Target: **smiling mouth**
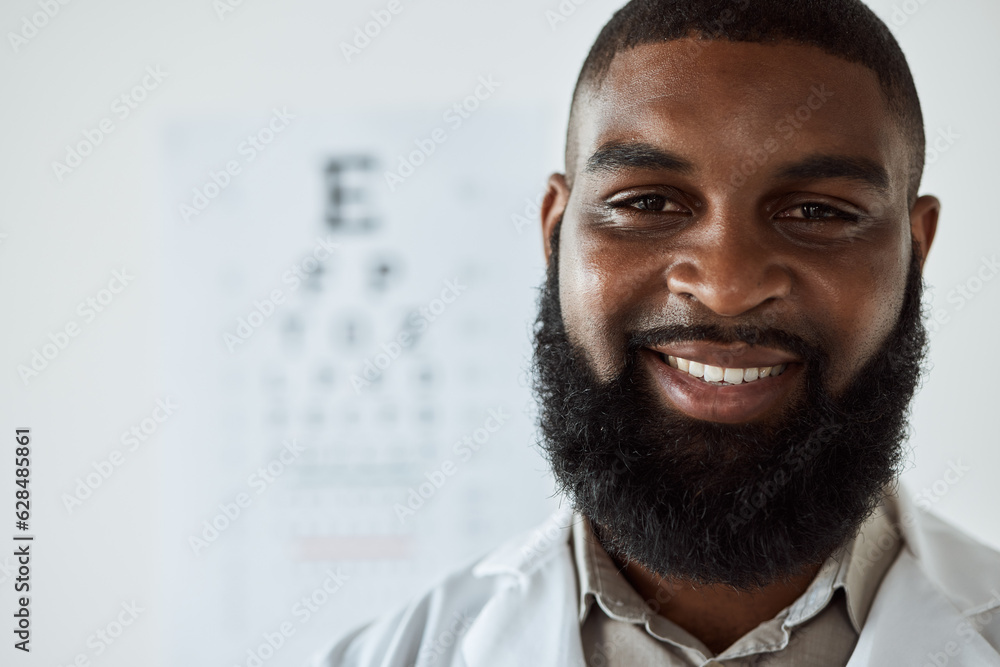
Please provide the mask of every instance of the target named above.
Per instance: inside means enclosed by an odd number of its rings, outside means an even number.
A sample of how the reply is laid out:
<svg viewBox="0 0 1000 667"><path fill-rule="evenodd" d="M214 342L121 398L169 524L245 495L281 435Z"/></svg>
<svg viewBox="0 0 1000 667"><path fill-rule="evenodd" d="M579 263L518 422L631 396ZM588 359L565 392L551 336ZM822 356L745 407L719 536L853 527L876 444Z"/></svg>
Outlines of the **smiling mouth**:
<svg viewBox="0 0 1000 667"><path fill-rule="evenodd" d="M749 348L735 350L703 343L678 343L673 350L656 350L646 347L642 353L663 398L669 406L695 419L729 424L746 423L760 419L781 409L801 382L805 364L788 353L773 349ZM741 363L741 367L714 365L725 361ZM693 356L697 354L700 361L678 356L677 353Z"/></svg>
<svg viewBox="0 0 1000 667"><path fill-rule="evenodd" d="M736 385L753 382L763 378L779 376L787 370L787 363L773 366L742 368L726 368L704 364L682 358L660 353L661 358L670 366L698 379L707 384L718 386Z"/></svg>

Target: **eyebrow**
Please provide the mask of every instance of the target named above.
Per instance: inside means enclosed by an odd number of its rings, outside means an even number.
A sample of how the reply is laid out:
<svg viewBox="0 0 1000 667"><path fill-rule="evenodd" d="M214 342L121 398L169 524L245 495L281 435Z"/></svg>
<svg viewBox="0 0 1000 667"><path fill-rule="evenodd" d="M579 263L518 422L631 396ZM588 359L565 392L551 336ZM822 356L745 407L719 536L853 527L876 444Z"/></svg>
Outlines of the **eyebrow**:
<svg viewBox="0 0 1000 667"><path fill-rule="evenodd" d="M797 162L783 166L777 173L777 177L784 180L809 180L842 179L857 181L882 193L888 192L889 186L889 175L885 167L870 158L838 155L814 155Z"/></svg>
<svg viewBox="0 0 1000 667"><path fill-rule="evenodd" d="M778 170L776 176L783 180L806 180L845 179L859 182L881 193L889 191L890 176L884 166L867 157L838 155L812 155L798 162L785 165ZM669 171L686 175L695 172L694 164L677 154L645 142L610 142L602 146L591 155L583 170L588 173L601 172L613 172L629 169L639 169Z"/></svg>
<svg viewBox="0 0 1000 667"><path fill-rule="evenodd" d="M584 171L589 173L598 172L612 172L628 169L639 169L669 171L685 174L694 172L694 166L691 162L676 154L644 142L612 142L602 146L591 155L586 164Z"/></svg>

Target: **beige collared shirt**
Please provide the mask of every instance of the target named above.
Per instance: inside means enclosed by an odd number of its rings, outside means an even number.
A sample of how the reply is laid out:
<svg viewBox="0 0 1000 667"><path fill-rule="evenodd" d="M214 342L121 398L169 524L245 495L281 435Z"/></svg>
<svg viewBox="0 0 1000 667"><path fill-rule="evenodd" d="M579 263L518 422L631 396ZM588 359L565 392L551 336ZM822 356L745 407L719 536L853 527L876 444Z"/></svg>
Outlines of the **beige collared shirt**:
<svg viewBox="0 0 1000 667"><path fill-rule="evenodd" d="M755 665L809 667L845 666L853 650L880 582L900 549L899 537L881 506L853 539L828 558L807 590L774 618L760 624L718 655L681 627L655 612L655 600L648 605L622 574L596 538L587 519L576 513L572 529L572 541L579 588L579 615L584 652L588 667L706 667L714 665ZM868 555L874 553L879 555L872 560Z"/></svg>

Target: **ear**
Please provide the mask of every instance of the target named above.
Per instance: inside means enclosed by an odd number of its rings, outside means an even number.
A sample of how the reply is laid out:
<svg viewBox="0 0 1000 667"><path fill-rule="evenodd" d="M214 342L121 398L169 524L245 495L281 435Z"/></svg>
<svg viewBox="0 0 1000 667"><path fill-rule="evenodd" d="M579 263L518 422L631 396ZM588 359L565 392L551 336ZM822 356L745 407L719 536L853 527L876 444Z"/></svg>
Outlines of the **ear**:
<svg viewBox="0 0 1000 667"><path fill-rule="evenodd" d="M570 195L570 191L564 175L559 173L555 173L550 176L540 211L544 248L546 263L549 263L552 250L551 244L552 234L556 224L563 215L567 207Z"/></svg>
<svg viewBox="0 0 1000 667"><path fill-rule="evenodd" d="M918 198L910 212L910 222L912 238L916 240L922 252L921 269L926 259L934 238L941 209L941 202L934 196L926 195Z"/></svg>

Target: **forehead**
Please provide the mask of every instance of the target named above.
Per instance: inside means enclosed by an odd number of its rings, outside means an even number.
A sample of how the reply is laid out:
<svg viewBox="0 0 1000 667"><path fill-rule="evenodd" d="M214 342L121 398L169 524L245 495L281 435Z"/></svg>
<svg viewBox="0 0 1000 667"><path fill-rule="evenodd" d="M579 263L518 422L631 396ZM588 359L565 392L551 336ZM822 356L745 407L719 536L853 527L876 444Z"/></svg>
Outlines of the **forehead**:
<svg viewBox="0 0 1000 667"><path fill-rule="evenodd" d="M886 165L895 180L905 180L906 162L905 140L891 113L874 71L826 53L815 47L786 42L764 44L690 39L641 46L617 53L601 86L587 93L576 113L577 173L598 147L617 142L641 141L665 147L698 165L709 160L741 159L766 144L771 150L775 142L786 158L798 153L820 152L858 155Z"/></svg>

